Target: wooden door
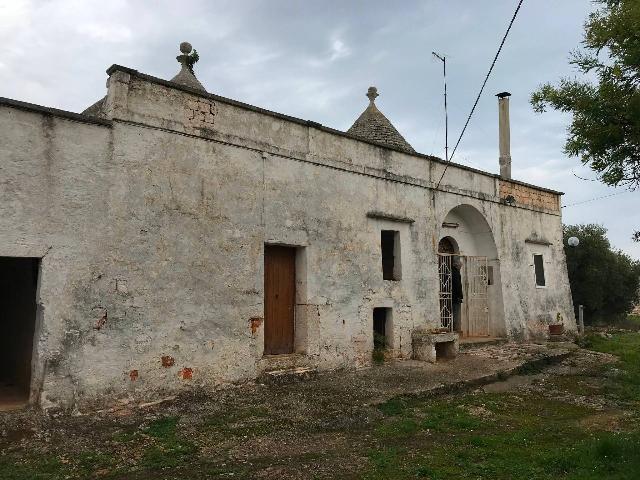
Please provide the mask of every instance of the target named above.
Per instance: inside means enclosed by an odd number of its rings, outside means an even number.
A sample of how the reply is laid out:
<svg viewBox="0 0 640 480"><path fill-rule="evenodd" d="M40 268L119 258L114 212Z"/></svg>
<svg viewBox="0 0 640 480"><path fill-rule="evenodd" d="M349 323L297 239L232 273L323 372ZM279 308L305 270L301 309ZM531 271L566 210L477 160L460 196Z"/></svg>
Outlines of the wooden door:
<svg viewBox="0 0 640 480"><path fill-rule="evenodd" d="M264 354L285 354L294 352L294 318L295 296L295 248L265 245L264 266L264 315L265 319L264 330Z"/></svg>

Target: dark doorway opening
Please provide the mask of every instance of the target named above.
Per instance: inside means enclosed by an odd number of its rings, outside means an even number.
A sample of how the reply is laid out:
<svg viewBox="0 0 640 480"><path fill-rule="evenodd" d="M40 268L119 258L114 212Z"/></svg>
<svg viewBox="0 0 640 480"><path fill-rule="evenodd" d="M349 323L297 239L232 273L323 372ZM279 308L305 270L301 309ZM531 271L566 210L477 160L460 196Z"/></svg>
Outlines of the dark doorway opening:
<svg viewBox="0 0 640 480"><path fill-rule="evenodd" d="M449 342L439 342L435 344L436 354L436 359L439 360L452 359L456 357L455 342L451 341Z"/></svg>
<svg viewBox="0 0 640 480"><path fill-rule="evenodd" d="M391 308L373 308L373 327L374 349L383 350L390 346L388 335L390 334L391 329L389 323L391 312Z"/></svg>
<svg viewBox="0 0 640 480"><path fill-rule="evenodd" d="M0 403L8 404L13 403L18 404L27 402L29 397L31 378L31 364L36 318L36 299L40 259L34 258L0 257L0 326L2 330L0 337Z"/></svg>

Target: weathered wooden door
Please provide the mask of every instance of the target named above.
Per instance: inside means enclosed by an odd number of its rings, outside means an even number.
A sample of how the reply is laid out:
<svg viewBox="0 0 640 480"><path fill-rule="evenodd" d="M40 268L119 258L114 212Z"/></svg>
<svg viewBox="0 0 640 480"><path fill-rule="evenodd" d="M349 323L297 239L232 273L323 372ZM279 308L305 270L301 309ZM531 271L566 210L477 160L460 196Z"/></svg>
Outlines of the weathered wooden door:
<svg viewBox="0 0 640 480"><path fill-rule="evenodd" d="M265 318L264 335L264 355L292 353L294 348L295 275L295 248L265 245L264 284L264 314Z"/></svg>

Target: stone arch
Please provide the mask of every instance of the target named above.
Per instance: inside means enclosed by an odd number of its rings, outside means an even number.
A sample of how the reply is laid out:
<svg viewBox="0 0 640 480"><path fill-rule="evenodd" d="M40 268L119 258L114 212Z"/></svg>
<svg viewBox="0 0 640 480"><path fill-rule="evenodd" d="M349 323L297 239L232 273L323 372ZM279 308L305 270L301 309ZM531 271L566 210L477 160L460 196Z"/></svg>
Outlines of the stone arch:
<svg viewBox="0 0 640 480"><path fill-rule="evenodd" d="M438 246L438 253L453 254L459 252L459 247L457 243L453 237L449 236L445 236L440 239Z"/></svg>
<svg viewBox="0 0 640 480"><path fill-rule="evenodd" d="M486 257L487 273L489 284L487 288L487 306L489 310L489 318L488 335L496 337L506 336L506 330L500 270L500 261L493 233L490 225L483 214L474 206L467 204L460 204L450 209L442 221L440 239L448 239L449 243L456 245L455 253L464 258L473 257ZM469 314L467 301L467 320Z"/></svg>
<svg viewBox="0 0 640 480"><path fill-rule="evenodd" d="M466 204L461 204L449 210L442 223L442 237L450 237L456 242L459 248L459 253L463 255L480 255L485 256L489 259L497 259L498 255L492 229L482 213L473 206Z"/></svg>

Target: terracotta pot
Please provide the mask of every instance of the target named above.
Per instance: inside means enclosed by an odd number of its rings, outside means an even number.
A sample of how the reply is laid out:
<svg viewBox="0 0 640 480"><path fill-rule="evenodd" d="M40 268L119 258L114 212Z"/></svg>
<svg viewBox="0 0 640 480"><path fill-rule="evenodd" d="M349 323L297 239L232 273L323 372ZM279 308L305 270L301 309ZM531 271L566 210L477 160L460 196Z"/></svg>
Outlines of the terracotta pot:
<svg viewBox="0 0 640 480"><path fill-rule="evenodd" d="M563 334L564 330L564 325L562 324L552 324L550 325L549 326L549 333L552 335L559 335Z"/></svg>

